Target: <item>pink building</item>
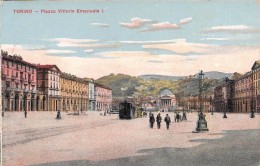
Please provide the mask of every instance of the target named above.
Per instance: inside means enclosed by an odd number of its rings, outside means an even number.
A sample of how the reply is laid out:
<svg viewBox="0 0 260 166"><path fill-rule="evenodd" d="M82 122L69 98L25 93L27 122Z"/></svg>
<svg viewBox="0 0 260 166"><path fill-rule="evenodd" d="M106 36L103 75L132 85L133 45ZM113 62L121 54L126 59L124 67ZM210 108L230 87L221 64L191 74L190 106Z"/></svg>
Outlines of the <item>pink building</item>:
<svg viewBox="0 0 260 166"><path fill-rule="evenodd" d="M32 111L36 110L36 92L37 94L36 79L37 75L36 66L23 60L22 57L16 55L12 56L7 53L8 52L1 51L1 61L2 59L1 68L2 96L2 106L4 110L9 111Z"/></svg>
<svg viewBox="0 0 260 166"><path fill-rule="evenodd" d="M112 89L109 88L103 85L96 83L95 84L96 100L96 110L104 111L111 110L112 108Z"/></svg>

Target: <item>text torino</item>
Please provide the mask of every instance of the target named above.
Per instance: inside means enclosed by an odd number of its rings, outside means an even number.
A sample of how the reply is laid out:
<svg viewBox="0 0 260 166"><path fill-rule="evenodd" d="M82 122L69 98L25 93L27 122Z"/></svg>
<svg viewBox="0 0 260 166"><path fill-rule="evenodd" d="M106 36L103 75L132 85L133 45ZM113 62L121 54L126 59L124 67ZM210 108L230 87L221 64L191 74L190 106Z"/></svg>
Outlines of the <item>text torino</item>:
<svg viewBox="0 0 260 166"><path fill-rule="evenodd" d="M34 12L43 13L47 13L45 14L52 13L104 13L104 11L102 8L101 10L97 9L70 9L69 10L65 9L52 10L46 9L37 10L27 9L26 10L22 9L15 9L12 11L16 14L29 14Z"/></svg>

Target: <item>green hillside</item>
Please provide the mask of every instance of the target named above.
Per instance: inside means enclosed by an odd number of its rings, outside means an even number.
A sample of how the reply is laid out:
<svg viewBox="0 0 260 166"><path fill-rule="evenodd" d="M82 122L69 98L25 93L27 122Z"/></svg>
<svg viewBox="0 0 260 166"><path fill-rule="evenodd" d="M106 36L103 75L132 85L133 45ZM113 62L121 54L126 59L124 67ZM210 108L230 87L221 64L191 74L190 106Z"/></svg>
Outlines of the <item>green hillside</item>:
<svg viewBox="0 0 260 166"><path fill-rule="evenodd" d="M149 95L154 96L158 95L159 91L163 88L168 88L172 90L177 97L188 96L194 96L198 95L198 79L194 78L188 79L180 79L176 81L168 80L146 80L142 78L134 77L128 75L122 74L110 74L110 75L99 78L101 79L96 80L96 82L104 85L110 87L113 91L113 96L116 97L123 97L136 95L139 96L145 96ZM209 94L213 94L214 87L221 83L221 80L217 79L209 79L207 78L203 80L203 85L204 93Z"/></svg>

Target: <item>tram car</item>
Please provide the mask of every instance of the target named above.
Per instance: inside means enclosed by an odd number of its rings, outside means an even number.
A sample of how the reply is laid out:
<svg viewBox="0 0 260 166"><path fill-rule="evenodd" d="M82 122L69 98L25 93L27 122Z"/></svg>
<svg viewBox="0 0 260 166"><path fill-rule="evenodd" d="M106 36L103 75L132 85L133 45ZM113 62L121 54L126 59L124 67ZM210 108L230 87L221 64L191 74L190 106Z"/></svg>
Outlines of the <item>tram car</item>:
<svg viewBox="0 0 260 166"><path fill-rule="evenodd" d="M142 111L141 107L134 106L131 102L125 101L120 103L119 104L119 118L122 119L126 119L141 118L142 116Z"/></svg>
<svg viewBox="0 0 260 166"><path fill-rule="evenodd" d="M133 104L129 102L125 101L120 103L119 104L119 118L122 119L133 119L135 114L135 108Z"/></svg>

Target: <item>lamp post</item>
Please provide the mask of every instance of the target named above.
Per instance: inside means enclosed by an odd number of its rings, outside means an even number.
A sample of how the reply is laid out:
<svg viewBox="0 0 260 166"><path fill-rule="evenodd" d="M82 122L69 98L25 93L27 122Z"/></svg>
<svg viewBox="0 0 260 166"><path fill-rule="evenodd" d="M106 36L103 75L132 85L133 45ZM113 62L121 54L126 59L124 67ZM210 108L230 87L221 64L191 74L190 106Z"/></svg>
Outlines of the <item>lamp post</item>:
<svg viewBox="0 0 260 166"><path fill-rule="evenodd" d="M196 130L197 132L208 131L209 129L207 127L207 122L205 118L206 114L205 116L202 112L202 83L204 74L202 70L198 73L199 79L199 98L198 96L199 101L198 116L198 118Z"/></svg>

